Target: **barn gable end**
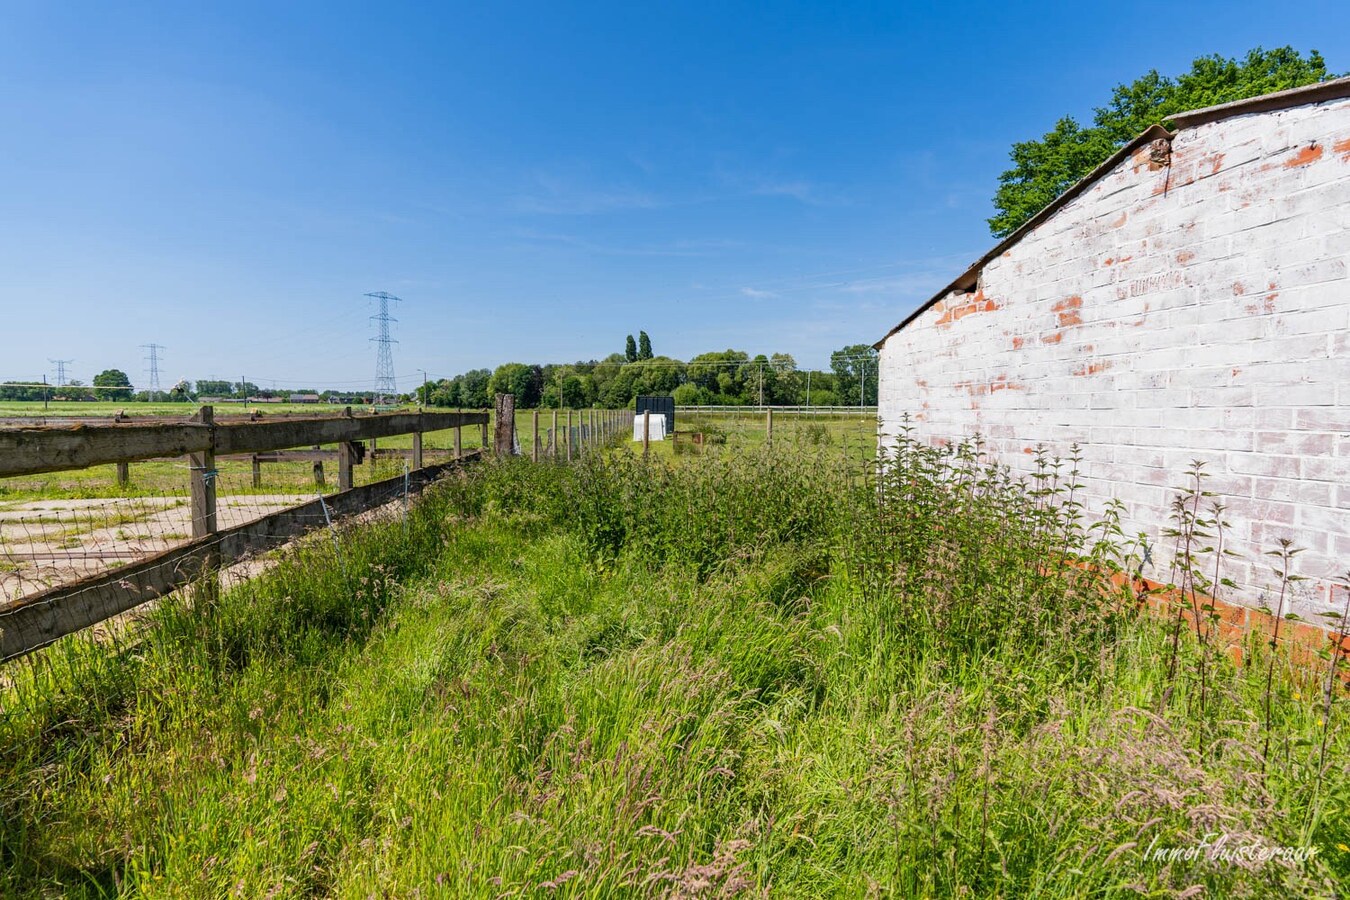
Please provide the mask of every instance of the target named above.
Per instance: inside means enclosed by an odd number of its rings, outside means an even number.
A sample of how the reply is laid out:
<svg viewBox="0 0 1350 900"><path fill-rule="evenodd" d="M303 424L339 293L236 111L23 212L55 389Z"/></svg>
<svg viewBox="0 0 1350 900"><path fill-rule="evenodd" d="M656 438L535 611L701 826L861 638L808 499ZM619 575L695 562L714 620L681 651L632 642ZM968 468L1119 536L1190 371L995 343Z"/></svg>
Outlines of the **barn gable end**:
<svg viewBox="0 0 1350 900"><path fill-rule="evenodd" d="M1168 506L1193 459L1204 461L1210 488L1228 503L1229 546L1242 555L1226 569L1239 583L1238 601L1263 605L1275 581L1265 552L1286 536L1300 546L1297 611L1305 617L1329 609L1331 580L1350 567L1350 112L1350 78L1177 117L1178 133L1152 128L984 258L879 342L881 443L891 446L907 418L911 434L935 443L981 434L997 460L1030 473L1037 444L1063 457L1074 442L1081 446L1084 492L1091 515L1115 498L1124 504L1126 533L1145 532L1154 544L1154 577L1166 581Z"/></svg>

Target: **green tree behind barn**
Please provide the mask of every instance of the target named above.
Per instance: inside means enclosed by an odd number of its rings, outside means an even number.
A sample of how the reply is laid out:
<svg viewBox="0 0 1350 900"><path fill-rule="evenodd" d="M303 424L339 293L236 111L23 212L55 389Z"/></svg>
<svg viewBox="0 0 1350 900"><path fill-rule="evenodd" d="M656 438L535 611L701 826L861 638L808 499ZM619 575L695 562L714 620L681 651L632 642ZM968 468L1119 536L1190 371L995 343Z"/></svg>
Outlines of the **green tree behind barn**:
<svg viewBox="0 0 1350 900"><path fill-rule="evenodd" d="M1271 50L1253 49L1242 59L1212 55L1194 59L1190 70L1172 79L1152 70L1133 82L1116 86L1107 105L1095 109L1093 126L1083 127L1071 116L1062 117L1041 139L1014 143L1010 153L1013 166L1001 174L993 202L997 213L987 221L995 237L1007 237L1125 144L1153 124L1167 124L1169 117L1182 112L1292 88L1335 78L1316 49L1305 56L1288 46Z"/></svg>

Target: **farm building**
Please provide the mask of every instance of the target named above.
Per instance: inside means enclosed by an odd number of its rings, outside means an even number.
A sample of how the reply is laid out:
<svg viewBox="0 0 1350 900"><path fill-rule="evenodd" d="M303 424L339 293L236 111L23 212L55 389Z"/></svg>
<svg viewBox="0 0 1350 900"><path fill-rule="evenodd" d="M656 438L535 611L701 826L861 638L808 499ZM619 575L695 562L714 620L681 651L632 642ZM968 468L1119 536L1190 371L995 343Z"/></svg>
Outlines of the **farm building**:
<svg viewBox="0 0 1350 900"><path fill-rule="evenodd" d="M1090 514L1100 514L1113 498L1123 504L1125 534L1146 534L1153 552L1143 575L1165 583L1170 571L1169 508L1193 460L1204 461L1208 488L1227 504L1225 545L1239 554L1224 570L1238 585L1225 596L1248 607L1275 606L1271 550L1286 536L1302 549L1292 569L1309 580L1293 585L1292 610L1306 619L1344 604L1345 594L1332 586L1350 567L1350 109L1350 77L1176 116L1176 133L1151 127L977 262L880 341L880 445L893 446L901 429L930 444L981 435L991 456L1017 472L1031 473L1038 444L1062 458L1081 445L1081 493Z"/></svg>

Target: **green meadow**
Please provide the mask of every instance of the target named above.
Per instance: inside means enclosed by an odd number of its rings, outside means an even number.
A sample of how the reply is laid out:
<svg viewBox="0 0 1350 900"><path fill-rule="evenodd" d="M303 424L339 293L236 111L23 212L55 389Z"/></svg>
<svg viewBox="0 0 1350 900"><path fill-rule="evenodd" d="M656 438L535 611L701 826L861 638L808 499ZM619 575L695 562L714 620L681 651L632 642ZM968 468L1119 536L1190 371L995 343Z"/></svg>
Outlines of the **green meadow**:
<svg viewBox="0 0 1350 900"><path fill-rule="evenodd" d="M1128 579L1115 588L1100 575L1134 566L1131 541L1113 523L1078 520L1068 465L1049 462L1029 486L983 464L976 448L929 449L903 442L883 473L845 456L839 440L777 438L773 445L646 462L627 449L589 455L572 466L490 461L443 481L401 516L303 540L260 575L213 600L165 602L111 639L70 638L6 668L0 720L0 893L21 897L517 897L1338 896L1350 874L1350 751L1343 691L1322 695L1323 676L1252 645L1245 668L1200 636L1143 612ZM1310 859L1217 860L1195 850L1222 837L1231 846L1314 848ZM1060 565L1067 546L1087 546L1085 566Z"/></svg>

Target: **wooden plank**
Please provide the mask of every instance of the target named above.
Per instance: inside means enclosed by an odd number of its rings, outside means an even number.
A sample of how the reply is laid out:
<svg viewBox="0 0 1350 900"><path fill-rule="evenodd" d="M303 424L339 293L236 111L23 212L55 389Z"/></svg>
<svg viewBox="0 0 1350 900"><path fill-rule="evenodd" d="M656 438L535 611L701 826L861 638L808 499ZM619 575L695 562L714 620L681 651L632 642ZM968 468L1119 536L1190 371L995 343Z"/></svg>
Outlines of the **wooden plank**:
<svg viewBox="0 0 1350 900"><path fill-rule="evenodd" d="M118 425L0 429L0 477L35 474L81 468L106 463L135 461L160 457L178 457L211 448L211 427L199 424L179 423L163 425Z"/></svg>
<svg viewBox="0 0 1350 900"><path fill-rule="evenodd" d="M101 464L183 456L196 452L214 451L216 455L250 454L317 444L331 444L418 432L429 432L476 424L487 427L488 413L421 413L352 417L347 416L213 424L188 422L184 423L15 428L0 428L0 478L82 468Z"/></svg>
<svg viewBox="0 0 1350 900"><path fill-rule="evenodd" d="M218 454L268 451L315 444L339 444L344 442L375 439L410 433L442 430L466 424L487 424L487 413L416 413L363 417L338 417L319 419L270 422L243 423L217 427L215 450Z"/></svg>
<svg viewBox="0 0 1350 900"><path fill-rule="evenodd" d="M271 514L252 522L206 536L123 567L62 586L55 587L0 608L0 662L26 654L61 638L192 584L214 564L229 565L262 551L274 549L285 541L325 524L323 507L318 499ZM330 516L341 517L362 512L402 497L404 475L398 476L325 498ZM462 463L449 462L411 472L408 476L409 491L418 492ZM470 451L465 460L476 458L479 454Z"/></svg>

